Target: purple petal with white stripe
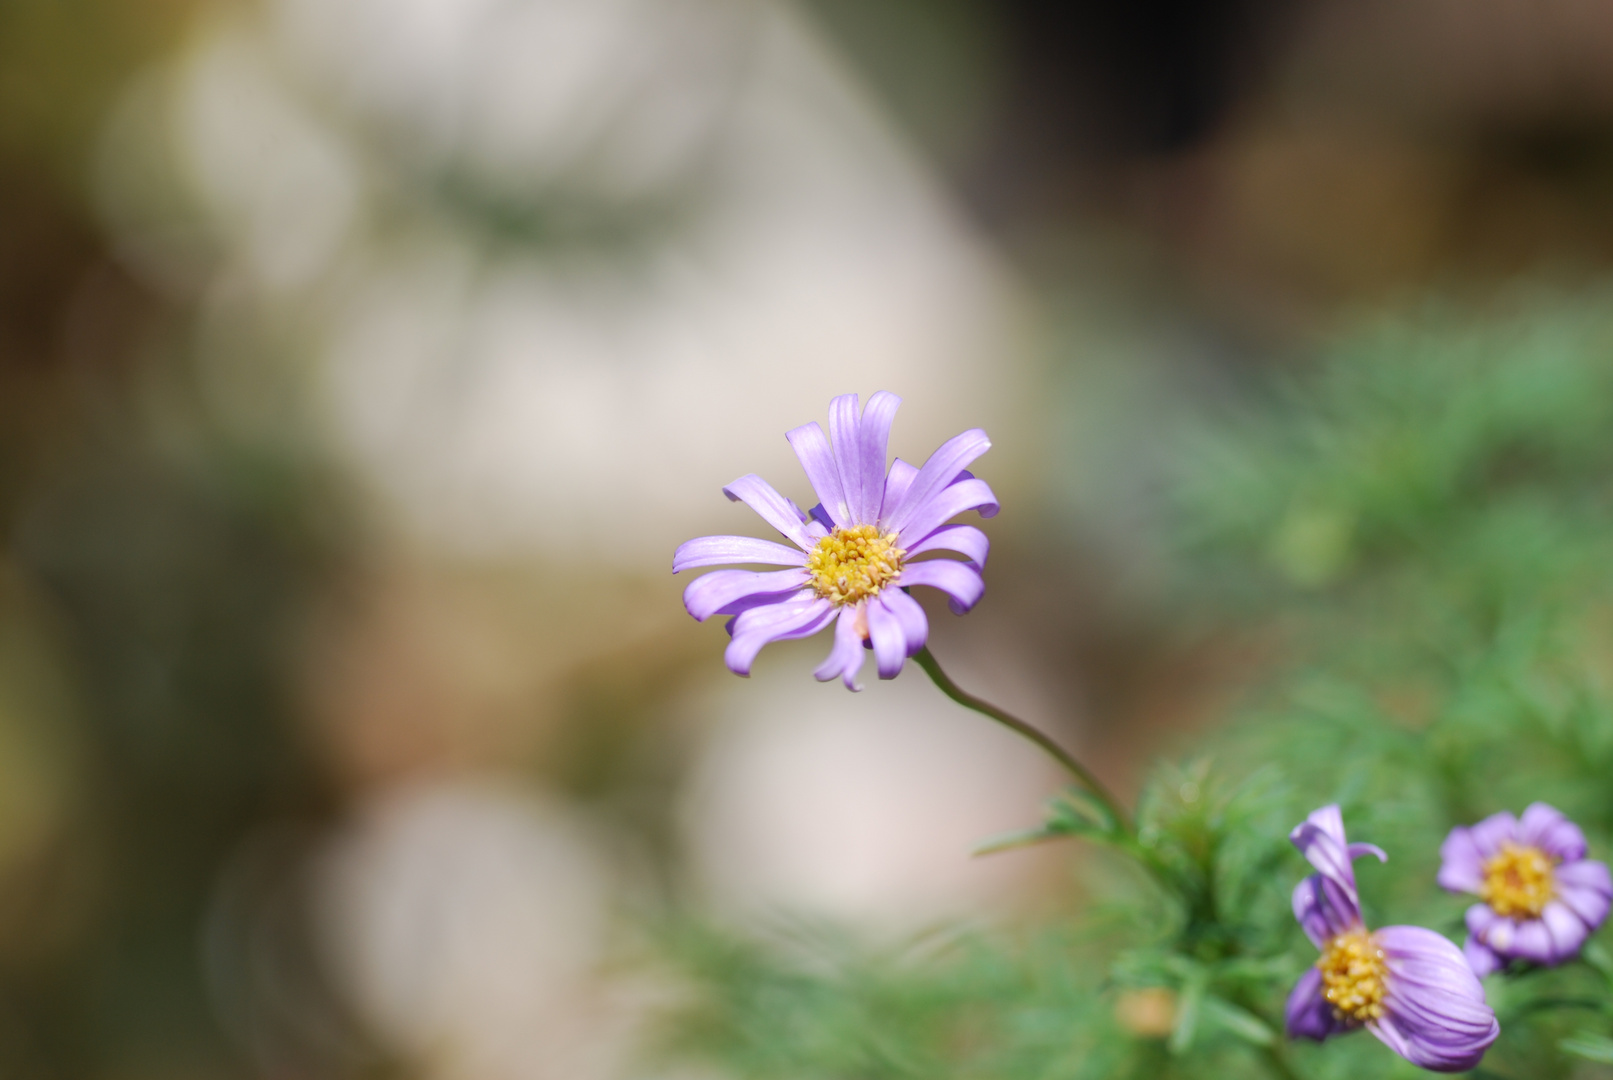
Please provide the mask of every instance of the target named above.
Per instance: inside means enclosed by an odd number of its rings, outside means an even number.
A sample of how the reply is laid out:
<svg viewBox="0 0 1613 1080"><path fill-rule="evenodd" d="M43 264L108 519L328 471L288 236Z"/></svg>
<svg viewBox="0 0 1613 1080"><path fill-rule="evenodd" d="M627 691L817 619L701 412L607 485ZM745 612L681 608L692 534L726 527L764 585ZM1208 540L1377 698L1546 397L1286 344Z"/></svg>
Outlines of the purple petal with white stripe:
<svg viewBox="0 0 1613 1080"><path fill-rule="evenodd" d="M989 540L981 530L973 526L962 524L943 525L915 544L905 548L908 557L936 551L952 551L962 554L983 570L989 554Z"/></svg>
<svg viewBox="0 0 1613 1080"><path fill-rule="evenodd" d="M732 640L725 651L725 661L730 670L739 675L748 676L756 656L764 645L777 641L808 636L820 631L834 615L835 609L827 600L813 599L751 609L741 614L735 621Z"/></svg>
<svg viewBox="0 0 1613 1080"><path fill-rule="evenodd" d="M1486 1004L1483 988L1460 949L1441 935L1419 926L1390 926L1373 933L1373 940L1384 952L1386 971L1385 1018L1367 1023L1368 1029L1408 1061L1432 1071L1455 1072L1474 1068L1500 1033L1493 1010Z"/></svg>
<svg viewBox="0 0 1613 1080"><path fill-rule="evenodd" d="M899 535L919 541L927 537L943 524L964 511L977 509L984 518L994 516L998 507L995 495L984 481L977 479L967 479L949 486L923 504L914 508L908 517L906 524L896 529Z"/></svg>
<svg viewBox="0 0 1613 1080"><path fill-rule="evenodd" d="M880 520L880 524L883 529L889 530L889 520L897 507L905 497L918 475L919 469L902 459L896 458L892 463L885 481Z"/></svg>
<svg viewBox="0 0 1613 1080"><path fill-rule="evenodd" d="M704 621L713 615L723 613L734 603L756 595L791 593L808 584L809 574L804 568L779 571L761 572L741 570L717 570L695 579L685 588L683 599L686 609L697 621Z"/></svg>
<svg viewBox="0 0 1613 1080"><path fill-rule="evenodd" d="M878 673L880 679L890 679L899 674L907 658L906 640L901 623L889 609L879 602L877 596L864 601L864 609Z"/></svg>
<svg viewBox="0 0 1613 1080"><path fill-rule="evenodd" d="M900 532L912 513L953 482L970 463L990 449L990 441L985 432L979 429L971 429L949 440L934 452L921 468L892 514L888 513L885 521L886 527Z"/></svg>
<svg viewBox="0 0 1613 1080"><path fill-rule="evenodd" d="M828 658L813 672L818 681L827 681L839 676L847 688L855 692L862 690L855 680L864 661L865 650L861 631L857 627L857 608L848 606L840 609L834 635L834 643Z"/></svg>
<svg viewBox="0 0 1613 1080"><path fill-rule="evenodd" d="M979 570L972 564L950 559L934 559L909 564L903 567L901 581L903 586L931 586L948 594L953 611L961 614L974 606L984 594L984 583Z"/></svg>
<svg viewBox="0 0 1613 1080"><path fill-rule="evenodd" d="M717 535L697 538L686 542L676 549L673 562L673 574L692 568L738 563L749 563L786 566L801 566L805 564L805 552L768 540L743 536Z"/></svg>
<svg viewBox="0 0 1613 1080"><path fill-rule="evenodd" d="M846 528L855 524L842 486L839 465L832 451L828 437L816 421L790 430L786 436L818 497L835 527Z"/></svg>
<svg viewBox="0 0 1613 1080"><path fill-rule="evenodd" d="M868 602L879 604L884 607L895 617L901 628L905 641L905 653L909 658L923 648L927 640L928 622L926 614L916 600L899 588L887 588Z"/></svg>
<svg viewBox="0 0 1613 1080"><path fill-rule="evenodd" d="M861 417L857 458L862 477L861 485L862 501L859 507L860 520L866 523L876 523L880 517L886 493L886 464L889 432L897 410L901 403L901 397L881 390L870 397Z"/></svg>
<svg viewBox="0 0 1613 1080"><path fill-rule="evenodd" d="M730 500L743 502L777 530L804 550L811 549L812 543L802 525L804 516L793 502L780 494L756 474L746 474L723 488L723 492Z"/></svg>

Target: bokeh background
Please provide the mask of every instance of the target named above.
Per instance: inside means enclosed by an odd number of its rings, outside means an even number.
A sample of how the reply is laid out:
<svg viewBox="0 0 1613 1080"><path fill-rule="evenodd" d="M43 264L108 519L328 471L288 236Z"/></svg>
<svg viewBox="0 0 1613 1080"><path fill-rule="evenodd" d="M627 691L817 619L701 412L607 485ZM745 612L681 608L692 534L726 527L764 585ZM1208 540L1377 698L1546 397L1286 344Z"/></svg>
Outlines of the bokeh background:
<svg viewBox="0 0 1613 1080"><path fill-rule="evenodd" d="M692 1076L653 1053L655 1016L686 991L657 956L656 927L687 912L735 927L800 916L890 935L951 923L1033 920L1080 903L1079 853L1067 847L970 860L980 838L1031 821L1058 780L1032 751L947 704L914 672L856 695L806 678L823 641L770 647L748 682L721 667L722 630L688 620L668 564L675 543L700 533L759 530L719 487L752 470L806 497L783 435L845 391L901 393L893 452L915 461L958 429L986 427L996 446L978 468L1003 498L984 604L964 620L931 606L934 649L963 684L1055 730L1130 793L1150 757L1198 730L1271 659L1270 637L1229 636L1174 601L1167 476L1181 429L1253 399L1351 326L1437 295L1475 313L1599 282L1613 256L1613 11L1594 0L268 0L2 0L0 41L0 1075L49 1078L592 1078ZM1304 535L1289 578L1327 574Z"/></svg>

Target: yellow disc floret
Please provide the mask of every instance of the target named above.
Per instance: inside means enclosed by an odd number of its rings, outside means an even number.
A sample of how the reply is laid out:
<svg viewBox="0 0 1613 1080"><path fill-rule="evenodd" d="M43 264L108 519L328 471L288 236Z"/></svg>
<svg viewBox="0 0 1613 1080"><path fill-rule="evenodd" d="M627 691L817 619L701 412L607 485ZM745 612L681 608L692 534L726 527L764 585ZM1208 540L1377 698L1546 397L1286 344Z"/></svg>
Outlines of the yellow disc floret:
<svg viewBox="0 0 1613 1080"><path fill-rule="evenodd" d="M1555 894L1553 860L1538 848L1504 843L1500 853L1486 861L1479 895L1496 913L1505 917L1538 918Z"/></svg>
<svg viewBox="0 0 1613 1080"><path fill-rule="evenodd" d="M1362 1023L1383 1017L1385 1010L1383 1001L1386 991L1386 967L1383 953L1363 928L1333 937L1317 963L1323 978L1323 994L1339 1020L1352 1023Z"/></svg>
<svg viewBox="0 0 1613 1080"><path fill-rule="evenodd" d="M820 540L808 556L807 567L811 574L812 584L818 595L838 605L854 604L866 597L876 595L899 575L904 551L896 547L897 534L893 532L883 535L872 525L861 525L834 531Z"/></svg>

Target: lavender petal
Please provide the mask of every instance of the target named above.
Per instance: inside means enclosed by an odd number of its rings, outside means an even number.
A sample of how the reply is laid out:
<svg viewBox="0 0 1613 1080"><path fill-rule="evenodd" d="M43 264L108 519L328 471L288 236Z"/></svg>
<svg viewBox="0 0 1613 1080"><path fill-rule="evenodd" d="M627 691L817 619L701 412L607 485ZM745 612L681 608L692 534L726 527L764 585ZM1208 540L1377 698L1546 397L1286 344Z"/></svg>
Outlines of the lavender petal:
<svg viewBox="0 0 1613 1080"><path fill-rule="evenodd" d="M808 636L821 630L833 616L835 608L828 600L818 599L749 610L736 619L733 629L733 637L725 651L725 661L730 670L741 676L748 676L757 655L764 646L775 641Z"/></svg>
<svg viewBox="0 0 1613 1080"><path fill-rule="evenodd" d="M1309 863L1320 872L1321 876L1337 886L1358 920L1359 905L1351 856L1345 834L1339 807L1334 803L1314 811L1290 833L1290 839Z"/></svg>
<svg viewBox="0 0 1613 1080"><path fill-rule="evenodd" d="M896 458L892 462L884 484L880 522L882 529L888 530L888 522L896 507L900 505L918 474L919 470L902 459Z"/></svg>
<svg viewBox="0 0 1613 1080"><path fill-rule="evenodd" d="M762 572L737 570L715 570L691 581L684 591L684 604L691 616L701 622L724 611L733 603L757 595L789 593L806 585L810 579L806 569L796 569Z"/></svg>
<svg viewBox="0 0 1613 1080"><path fill-rule="evenodd" d="M813 488L835 526L846 529L858 523L854 520L841 482L839 466L832 451L828 437L816 421L791 429L786 436Z"/></svg>
<svg viewBox="0 0 1613 1080"><path fill-rule="evenodd" d="M1485 1002L1483 988L1463 952L1443 936L1421 927L1393 926L1375 932L1372 939L1384 952L1387 975L1386 1016L1367 1025L1378 1037L1408 1061L1434 1071L1459 1071L1473 1067L1500 1032L1493 1012Z"/></svg>
<svg viewBox="0 0 1613 1080"><path fill-rule="evenodd" d="M1299 978L1288 998L1285 1009L1285 1028L1290 1038L1304 1038L1321 1041L1331 1036L1349 1030L1349 1025L1337 1018L1332 1006L1323 998L1321 972L1313 966Z"/></svg>
<svg viewBox="0 0 1613 1080"><path fill-rule="evenodd" d="M855 394L836 396L831 403L829 413L829 435L837 472L848 510L848 515L858 523L872 523L874 519L863 516L863 475L860 466L860 434L859 397Z"/></svg>
<svg viewBox="0 0 1613 1080"><path fill-rule="evenodd" d="M862 688L855 681L864 661L863 639L856 622L858 611L855 606L841 607L835 630L833 646L828 657L814 672L814 677L821 681L827 681L839 676L850 691L859 692Z"/></svg>
<svg viewBox="0 0 1613 1080"><path fill-rule="evenodd" d="M923 539L905 549L909 557L935 551L953 551L961 554L983 569L986 564L989 553L989 539L981 530L973 526L962 524L942 525Z"/></svg>
<svg viewBox="0 0 1613 1080"><path fill-rule="evenodd" d="M1465 923L1470 934L1487 942L1490 929L1503 918L1485 903L1477 903L1469 906L1465 913Z"/></svg>
<svg viewBox="0 0 1613 1080"><path fill-rule="evenodd" d="M1559 860L1572 861L1584 858L1587 848L1583 832L1562 813L1545 803L1537 802L1527 807L1518 822L1517 839L1520 844L1534 847Z"/></svg>
<svg viewBox="0 0 1613 1080"><path fill-rule="evenodd" d="M914 510L928 502L950 484L971 462L990 449L991 443L985 432L979 429L971 429L948 440L927 459L894 512L886 515L885 522L888 528L900 531Z"/></svg>
<svg viewBox="0 0 1613 1080"><path fill-rule="evenodd" d="M886 494L886 463L889 433L894 417L902 399L896 395L885 391L875 392L867 403L861 416L857 453L858 466L861 471L861 484L862 502L857 508L863 522L872 523L880 518Z"/></svg>
<svg viewBox="0 0 1613 1080"><path fill-rule="evenodd" d="M1476 976L1482 979L1502 968L1505 963L1504 959L1474 936L1470 935L1463 946L1463 954L1470 968Z"/></svg>
<svg viewBox="0 0 1613 1080"><path fill-rule="evenodd" d="M729 500L742 502L763 518L766 522L804 550L810 549L815 542L803 527L804 516L793 502L779 493L763 479L754 474L748 474L737 479L722 489Z"/></svg>
<svg viewBox="0 0 1613 1080"><path fill-rule="evenodd" d="M875 598L871 598L863 603L879 679L891 679L899 674L907 658L906 641L901 624L893 613Z"/></svg>
<svg viewBox="0 0 1613 1080"><path fill-rule="evenodd" d="M1538 919L1514 919L1510 921L1513 928L1510 934L1501 933L1504 923L1492 928L1487 938L1487 943L1503 955L1549 966L1556 961L1551 938L1543 922Z"/></svg>
<svg viewBox="0 0 1613 1080"><path fill-rule="evenodd" d="M1577 956L1592 930L1573 910L1559 899L1554 899L1545 905L1539 921L1550 938L1552 958L1548 963L1559 964Z"/></svg>
<svg viewBox="0 0 1613 1080"><path fill-rule="evenodd" d="M1511 813L1503 811L1485 818L1468 829L1475 847L1482 858L1488 859L1498 854L1505 843L1516 843L1517 820Z"/></svg>
<svg viewBox="0 0 1613 1080"><path fill-rule="evenodd" d="M674 575L691 568L738 563L753 563L784 566L800 566L805 564L805 555L800 551L775 542L746 536L717 535L692 539L680 545L674 553L673 566Z"/></svg>
<svg viewBox="0 0 1613 1080"><path fill-rule="evenodd" d="M1295 917L1311 942L1319 949L1325 949L1328 942L1341 933L1357 929L1362 925L1359 907L1352 894L1347 894L1336 883L1321 874L1312 874L1297 884L1292 895L1292 906Z"/></svg>
<svg viewBox="0 0 1613 1080"><path fill-rule="evenodd" d="M984 583L979 570L972 564L949 559L936 559L906 564L902 569L900 583L905 587L922 585L936 588L948 594L952 601L953 610L960 613L973 607L983 595Z"/></svg>
<svg viewBox="0 0 1613 1080"><path fill-rule="evenodd" d="M900 588L885 588L874 601L885 606L900 624L905 642L905 653L909 658L923 648L927 641L928 623L926 614L918 602Z"/></svg>
<svg viewBox="0 0 1613 1080"><path fill-rule="evenodd" d="M1441 887L1453 892L1465 892L1477 894L1482 886L1485 857L1478 850L1470 829L1463 827L1456 827L1451 830L1440 849L1442 862L1437 881Z"/></svg>
<svg viewBox="0 0 1613 1080"><path fill-rule="evenodd" d="M1572 909L1593 931L1606 920L1613 900L1613 881L1605 864L1591 859L1558 865L1554 872L1558 898Z"/></svg>
<svg viewBox="0 0 1613 1080"><path fill-rule="evenodd" d="M903 536L915 540L922 540L952 518L968 510L977 510L984 517L991 517L996 513L999 505L994 494L984 481L972 478L948 486L936 495L920 504L910 505L905 524L893 527Z"/></svg>

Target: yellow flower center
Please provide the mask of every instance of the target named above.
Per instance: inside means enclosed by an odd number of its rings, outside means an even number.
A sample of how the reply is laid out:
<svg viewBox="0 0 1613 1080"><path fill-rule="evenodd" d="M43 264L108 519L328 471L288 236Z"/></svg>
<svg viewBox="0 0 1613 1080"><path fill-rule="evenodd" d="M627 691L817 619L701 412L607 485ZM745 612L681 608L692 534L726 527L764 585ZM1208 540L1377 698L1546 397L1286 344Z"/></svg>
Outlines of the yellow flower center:
<svg viewBox="0 0 1613 1080"><path fill-rule="evenodd" d="M1338 935L1327 946L1317 964L1322 973L1324 996L1340 1021L1360 1023L1383 1017L1385 1010L1382 1003L1386 992L1386 969L1384 955L1365 930L1361 929Z"/></svg>
<svg viewBox="0 0 1613 1080"><path fill-rule="evenodd" d="M894 532L881 536L873 525L860 525L847 529L837 529L820 540L816 548L809 553L807 565L812 577L812 585L819 595L837 605L853 604L875 594L898 576L905 551L894 546L898 535Z"/></svg>
<svg viewBox="0 0 1613 1080"><path fill-rule="evenodd" d="M1484 864L1484 879L1478 895L1498 914L1505 917L1538 917L1555 894L1553 860L1538 848L1505 843L1500 852Z"/></svg>

